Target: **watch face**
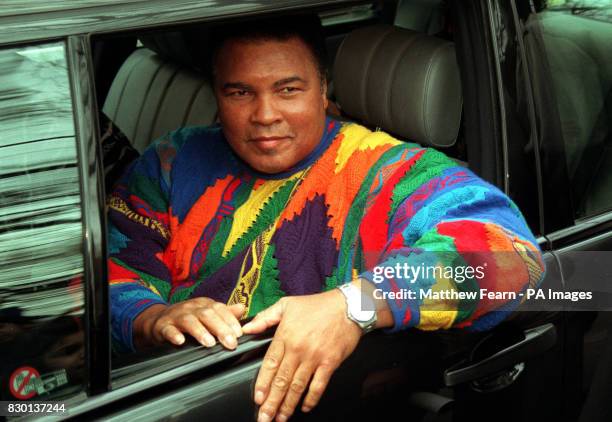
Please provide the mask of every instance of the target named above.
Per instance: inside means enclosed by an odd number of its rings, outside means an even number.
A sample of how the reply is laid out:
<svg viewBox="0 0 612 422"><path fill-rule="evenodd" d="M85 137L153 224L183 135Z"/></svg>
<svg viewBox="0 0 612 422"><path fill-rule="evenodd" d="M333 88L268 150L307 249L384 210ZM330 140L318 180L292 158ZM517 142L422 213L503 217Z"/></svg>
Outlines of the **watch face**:
<svg viewBox="0 0 612 422"><path fill-rule="evenodd" d="M362 295L361 291L354 286L348 284L340 287L340 289L346 297L347 303L347 316L355 322L362 326L362 328L376 320L376 314L375 305L372 299Z"/></svg>
<svg viewBox="0 0 612 422"><path fill-rule="evenodd" d="M352 316L356 319L361 322L367 322L373 319L375 314L375 310L363 310L359 308L352 312L351 311Z"/></svg>

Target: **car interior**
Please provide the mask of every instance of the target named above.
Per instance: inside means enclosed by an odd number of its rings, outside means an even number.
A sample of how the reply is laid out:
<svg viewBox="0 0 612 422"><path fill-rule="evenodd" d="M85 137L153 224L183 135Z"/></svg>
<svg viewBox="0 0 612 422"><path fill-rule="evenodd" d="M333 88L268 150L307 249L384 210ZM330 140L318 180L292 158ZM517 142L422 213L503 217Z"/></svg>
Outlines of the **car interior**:
<svg viewBox="0 0 612 422"><path fill-rule="evenodd" d="M332 64L330 68L330 97L336 101L344 116L374 128L379 127L403 139L409 139L422 145L448 148L454 145L459 135L459 125L461 118L461 93L458 68L454 56L452 42L406 28L416 25L406 17L413 15L406 13L399 15L395 24L377 27L368 27L351 33L349 37L328 37L327 43ZM216 105L212 89L203 69L205 64L197 58L206 47L206 36L211 27L149 34L139 37L139 44L121 64L104 99L102 110L124 133L138 151L142 152L153 140L178 127L190 125L212 125L216 118ZM433 6L440 6L439 2L432 2ZM354 63L364 63L356 68Z"/></svg>
<svg viewBox="0 0 612 422"><path fill-rule="evenodd" d="M386 131L401 139L439 149L469 168L471 153L465 142L461 69L456 59L452 24L447 3L440 0L424 1L400 1L390 10L376 3L319 12L326 37L330 64L329 95L340 111L342 119L357 121L373 129ZM437 346L442 349L433 374L408 393L404 389L396 395L423 413L445 421L451 407L454 420L467 420L476 414L491 415L500 420L549 420L552 416L537 403L559 398L561 385L566 385L571 376L576 377L575 394L581 396L580 373L561 374L560 367L579 360L583 333L591 321L583 317L569 324L570 316L557 313L518 313L490 333L472 336L451 332L434 335ZM216 118L215 99L202 62L212 22L139 33L93 37L92 44L99 108L125 135L135 149L141 152L153 141L168 132L182 126L215 124ZM384 394L394 366L387 361L387 367L362 381L362 392L370 392L374 398ZM116 357L116 368L132 364L133 360ZM521 403L514 408L500 411L504 403ZM422 332L411 338L429 344ZM549 380L545 386L541 380L545 375ZM395 355L388 360L403 358Z"/></svg>

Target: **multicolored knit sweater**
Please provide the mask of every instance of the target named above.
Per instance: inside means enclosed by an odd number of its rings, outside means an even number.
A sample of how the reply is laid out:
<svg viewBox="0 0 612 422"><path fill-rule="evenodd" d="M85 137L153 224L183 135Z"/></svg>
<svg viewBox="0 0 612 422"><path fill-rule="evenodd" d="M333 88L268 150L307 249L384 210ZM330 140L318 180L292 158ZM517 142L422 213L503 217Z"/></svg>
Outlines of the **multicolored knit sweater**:
<svg viewBox="0 0 612 422"><path fill-rule="evenodd" d="M155 303L173 303L203 295L224 303L245 303L250 317L287 295L305 295L325 291L360 276L377 282L381 292L432 290L520 292L539 283L545 270L537 244L516 206L505 194L437 151L397 140L382 132L372 132L360 125L327 119L327 128L317 148L293 168L281 174L268 175L256 172L238 158L229 147L219 127L198 127L179 129L156 142L126 173L109 200L109 269L113 342L117 350L133 350L132 325L135 316ZM439 300L426 297L392 299L387 296L397 330L415 326L425 330L454 327L481 330L497 324L520 303L521 298L496 300L485 297ZM484 279L473 273L426 272L410 279L399 273L378 278L377 269L398 266L452 268L472 266L486 269Z"/></svg>

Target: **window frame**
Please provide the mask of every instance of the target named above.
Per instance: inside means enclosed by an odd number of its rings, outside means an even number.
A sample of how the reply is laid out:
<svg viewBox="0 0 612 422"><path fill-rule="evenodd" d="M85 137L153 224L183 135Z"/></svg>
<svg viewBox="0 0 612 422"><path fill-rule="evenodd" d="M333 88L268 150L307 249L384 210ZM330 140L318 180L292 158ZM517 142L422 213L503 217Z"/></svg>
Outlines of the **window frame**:
<svg viewBox="0 0 612 422"><path fill-rule="evenodd" d="M505 177L507 170L504 166L504 153L502 149L503 124L502 101L496 69L496 47L492 34L491 17L487 0L471 1L472 0L451 2L451 12L454 18L456 51L463 91L463 115L469 167L482 178L505 191ZM485 138L489 142L482 142Z"/></svg>
<svg viewBox="0 0 612 422"><path fill-rule="evenodd" d="M142 374L134 375L128 366L113 367L113 359L110 344L110 332L109 291L107 281L107 241L103 157L98 125L100 108L96 96L96 82L93 61L92 41L104 37L131 36L152 31L160 31L177 29L156 23L141 27L135 27L123 32L95 32L85 35L72 35L68 37L70 48L72 82L75 93L75 117L79 139L84 198L88 198L83 205L83 212L88 218L84 229L87 234L83 239L87 244L88 273L87 294L89 315L88 320L90 387L89 391L92 395L108 392L134 384L147 388L149 379L168 373L170 378L184 375L197 369L183 370L182 365L191 365L190 361L201 360L195 368L200 369L208 365L208 355L217 353L217 348L224 349L218 345L209 350L193 342L184 346L188 349L179 351L163 346L142 354L143 358L150 356L158 365L133 364L138 368L146 368ZM324 4L303 6L299 10L342 10L339 5L349 4L370 5L371 1L334 1ZM239 342L244 352L260 348L271 340L272 334L264 335L264 344L259 341L260 336L244 336ZM223 22L245 19L247 14L237 16L210 16L194 19L184 25ZM279 7L271 11L272 14L291 12L290 8ZM166 356L157 356L164 351L171 353ZM228 359L234 355L226 350ZM261 14L269 14L267 10ZM96 202L101 206L95 207Z"/></svg>
<svg viewBox="0 0 612 422"><path fill-rule="evenodd" d="M520 35L522 29L514 13L514 3L495 0L487 0L485 8L488 18L490 43L493 51L491 59L494 63L494 69L499 106L500 134L504 192L516 201L528 220L530 227L536 235L543 236L546 232L545 210L543 196L544 189L541 169L542 167L539 148L535 106L531 87L531 79L526 63L524 44ZM523 181L523 187L518 181L530 169L535 187L533 191L527 192ZM528 116L521 116L518 109L521 90L525 95L523 107ZM526 145L514 145L519 141L521 129L528 138ZM530 201L537 203L530 216L525 212L525 208ZM521 202L512 197L513 188L521 194ZM531 144L531 152L526 150ZM529 196L529 202L523 196ZM515 70L520 67L520 74ZM521 151L523 156L517 156Z"/></svg>
<svg viewBox="0 0 612 422"><path fill-rule="evenodd" d="M177 351L170 347L162 347L143 353L143 357L149 354L154 364L141 363L114 368L111 349L109 288L107 282L107 230L104 181L103 158L99 129L99 109L96 94L95 71L93 61L92 40L101 37L168 29L169 22L148 22L146 26L133 27L121 32L113 30L95 31L85 34L67 35L66 43L70 82L72 91L82 199L83 239L85 259L87 374L88 403L97 395L96 402L103 403L114 400L116 390L128 395L132 391L141 391L159 383L192 373L213 364L256 349L262 349L271 341L272 333L262 336L245 336L239 340L239 348L230 352L218 345L209 350L193 342L185 346L185 350ZM336 10L340 5L371 3L362 1L333 1L323 5L305 5L299 10ZM207 16L191 19L189 23L204 23L233 20L234 16ZM265 6L263 12L284 13L292 8ZM156 356L163 351L172 353L163 356ZM91 405L85 404L83 409L90 409ZM134 375L135 368L142 372ZM237 19L245 18L245 13Z"/></svg>
<svg viewBox="0 0 612 422"><path fill-rule="evenodd" d="M92 64L89 37L82 35L68 37L66 41L69 74L73 100L74 120L76 130L78 163L82 203L83 241L85 271L84 275L85 289L86 323L87 389L89 394L94 394L108 390L110 383L110 317L107 281L106 258L106 224L101 145L100 146L97 112L93 82Z"/></svg>

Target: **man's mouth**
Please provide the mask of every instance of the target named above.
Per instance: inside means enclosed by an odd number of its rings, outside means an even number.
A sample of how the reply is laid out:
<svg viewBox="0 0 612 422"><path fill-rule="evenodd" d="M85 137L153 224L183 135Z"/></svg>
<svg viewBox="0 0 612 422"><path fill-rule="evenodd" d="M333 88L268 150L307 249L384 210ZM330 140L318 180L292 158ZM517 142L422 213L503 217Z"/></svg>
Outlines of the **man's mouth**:
<svg viewBox="0 0 612 422"><path fill-rule="evenodd" d="M257 148L263 150L271 150L277 147L281 143L291 139L291 137L287 136L261 136L259 137L255 137L248 140L252 143L254 143Z"/></svg>

